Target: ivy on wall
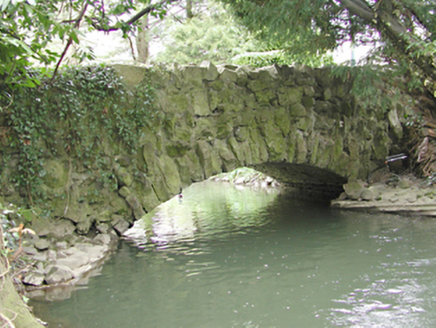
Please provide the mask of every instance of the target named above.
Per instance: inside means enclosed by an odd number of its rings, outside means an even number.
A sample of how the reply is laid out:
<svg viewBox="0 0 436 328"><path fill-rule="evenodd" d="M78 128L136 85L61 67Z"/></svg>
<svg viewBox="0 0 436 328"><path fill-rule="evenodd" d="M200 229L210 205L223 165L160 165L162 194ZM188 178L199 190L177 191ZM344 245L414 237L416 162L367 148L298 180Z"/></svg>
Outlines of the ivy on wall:
<svg viewBox="0 0 436 328"><path fill-rule="evenodd" d="M0 114L0 124L3 132L0 136L0 151L2 155L0 174L0 185L12 182L22 196L26 195L32 205L34 196L45 197L40 187L43 174L43 160L50 152L50 156L66 156L81 161L84 166L104 166L102 137L110 142L111 146L133 154L136 150L136 146L143 132L143 128L155 113L153 108L154 96L154 88L151 83L149 73L140 85L133 90L126 88L112 68L104 66L93 66L91 67L74 67L66 69L51 82L47 81L38 88L26 88L14 96L13 103ZM11 158L11 150L18 150L18 159L10 171L14 173L6 178L4 173ZM106 177L111 174L102 172L101 177Z"/></svg>

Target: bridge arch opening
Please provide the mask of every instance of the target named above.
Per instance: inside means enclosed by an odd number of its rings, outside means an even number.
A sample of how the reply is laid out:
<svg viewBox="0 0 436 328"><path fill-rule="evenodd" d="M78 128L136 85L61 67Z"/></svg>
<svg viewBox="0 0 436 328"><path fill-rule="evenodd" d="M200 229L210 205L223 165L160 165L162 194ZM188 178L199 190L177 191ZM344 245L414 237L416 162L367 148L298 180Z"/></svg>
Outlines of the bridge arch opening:
<svg viewBox="0 0 436 328"><path fill-rule="evenodd" d="M285 162L275 163L266 162L266 163L250 165L248 166L273 178L298 195L302 197L309 197L326 201L326 200L330 201L338 197L343 191L343 185L347 182L347 178L329 170L320 168L307 164L298 164Z"/></svg>

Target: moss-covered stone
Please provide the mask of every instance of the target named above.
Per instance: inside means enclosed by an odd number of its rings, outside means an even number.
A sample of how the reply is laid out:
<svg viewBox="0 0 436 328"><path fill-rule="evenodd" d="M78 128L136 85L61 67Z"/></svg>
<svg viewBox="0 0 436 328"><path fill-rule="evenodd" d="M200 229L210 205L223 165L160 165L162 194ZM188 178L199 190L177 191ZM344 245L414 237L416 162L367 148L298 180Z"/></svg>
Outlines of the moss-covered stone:
<svg viewBox="0 0 436 328"><path fill-rule="evenodd" d="M200 64L200 67L205 68L204 72L203 70L203 79L208 81L212 81L217 79L219 75L219 73L217 68L215 65L208 61L205 61Z"/></svg>
<svg viewBox="0 0 436 328"><path fill-rule="evenodd" d="M45 174L42 175L42 180L44 184L51 188L55 189L65 187L68 180L68 168L60 161L53 159L44 161L43 168Z"/></svg>
<svg viewBox="0 0 436 328"><path fill-rule="evenodd" d="M216 140L215 143L215 147L218 149L218 153L223 163L223 169L225 172L229 172L237 168L237 160L234 154L227 146L224 142L220 140Z"/></svg>
<svg viewBox="0 0 436 328"><path fill-rule="evenodd" d="M203 82L203 79L206 74L204 74L208 71L206 67L201 67L192 65L189 65L181 67L180 72L182 75L183 81L185 85L190 85L194 87L202 86Z"/></svg>
<svg viewBox="0 0 436 328"><path fill-rule="evenodd" d="M307 150L306 142L303 134L301 131L297 131L295 137L296 135L296 139L295 158L295 162L299 164L300 163L304 163L306 162Z"/></svg>
<svg viewBox="0 0 436 328"><path fill-rule="evenodd" d="M199 141L196 146L196 153L199 159L200 164L204 170L204 174L205 178L209 177L220 172L221 172L221 161L216 151L212 148L210 144L204 141Z"/></svg>
<svg viewBox="0 0 436 328"><path fill-rule="evenodd" d="M220 67L218 70L219 74L220 72L219 78L226 83L234 83L236 82L238 78L238 74L234 70L223 67Z"/></svg>
<svg viewBox="0 0 436 328"><path fill-rule="evenodd" d="M274 121L275 119L275 124L279 127L282 132L283 136L287 136L289 134L291 127L291 121L289 116L287 112L284 107L279 107L275 112Z"/></svg>
<svg viewBox="0 0 436 328"><path fill-rule="evenodd" d="M265 141L264 140L262 136L258 127L256 126L252 126L254 127L249 127L250 135L251 143L250 141L251 153L253 162L255 162L259 163L267 161L269 156Z"/></svg>
<svg viewBox="0 0 436 328"><path fill-rule="evenodd" d="M306 109L302 104L298 103L293 105L290 108L290 115L299 117L303 117L306 116L307 113Z"/></svg>
<svg viewBox="0 0 436 328"><path fill-rule="evenodd" d="M201 139L205 140L214 139L216 138L218 133L216 123L214 119L210 117L203 117L196 120L195 137L197 140L201 140ZM221 135L225 135L226 133L227 132L220 131Z"/></svg>
<svg viewBox="0 0 436 328"><path fill-rule="evenodd" d="M279 87L277 94L278 96L278 101L281 106L286 107L290 106L294 104L301 103L302 98L303 94L303 88L299 87L289 88L283 87Z"/></svg>
<svg viewBox="0 0 436 328"><path fill-rule="evenodd" d="M302 98L302 105L307 109L311 109L315 104L315 99L311 96L306 96Z"/></svg>
<svg viewBox="0 0 436 328"><path fill-rule="evenodd" d="M323 93L323 97L324 101L329 101L332 97L332 91L328 88L324 90Z"/></svg>
<svg viewBox="0 0 436 328"><path fill-rule="evenodd" d="M225 139L229 137L229 136L233 134L233 118L231 114L223 114L218 118L217 125L217 138L220 139Z"/></svg>
<svg viewBox="0 0 436 328"><path fill-rule="evenodd" d="M239 126L234 130L234 134L237 141L240 142L244 142L246 139L247 141L248 133L248 129L247 127L243 127Z"/></svg>
<svg viewBox="0 0 436 328"><path fill-rule="evenodd" d="M132 176L131 175L125 167L120 166L115 169L115 174L117 178L118 182L120 186L125 186L129 187L132 184L133 180Z"/></svg>

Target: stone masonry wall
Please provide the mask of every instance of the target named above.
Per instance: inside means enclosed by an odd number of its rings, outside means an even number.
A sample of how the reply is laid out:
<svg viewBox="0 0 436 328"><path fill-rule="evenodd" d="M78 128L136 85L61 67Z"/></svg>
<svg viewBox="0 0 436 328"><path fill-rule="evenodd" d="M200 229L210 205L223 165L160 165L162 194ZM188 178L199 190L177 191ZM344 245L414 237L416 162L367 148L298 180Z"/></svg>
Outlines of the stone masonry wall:
<svg viewBox="0 0 436 328"><path fill-rule="evenodd" d="M258 69L228 65L217 67L207 62L199 66L175 67L171 70L154 74L153 81L157 86L157 103L159 118L153 126L145 128L140 147L135 155L128 155L103 142L107 160L107 168L113 172L118 184L118 192L108 191L89 174L90 170L65 158L46 158L44 166L46 174L44 181L53 217L69 219L61 233L66 234L75 231L84 235L92 228L105 232L112 228L122 234L132 222L179 192L181 188L221 172L258 164L268 167L268 163L293 163L321 168L345 178L365 178L372 169L378 166L401 139L403 132L400 120L405 115L401 105L387 111L364 108L349 94L351 83L332 78L328 69L315 69L272 66ZM116 65L115 69L124 79L127 86L132 87L139 84L148 72L147 68L121 65ZM35 220L35 229L45 230ZM16 193L4 197L13 201Z"/></svg>

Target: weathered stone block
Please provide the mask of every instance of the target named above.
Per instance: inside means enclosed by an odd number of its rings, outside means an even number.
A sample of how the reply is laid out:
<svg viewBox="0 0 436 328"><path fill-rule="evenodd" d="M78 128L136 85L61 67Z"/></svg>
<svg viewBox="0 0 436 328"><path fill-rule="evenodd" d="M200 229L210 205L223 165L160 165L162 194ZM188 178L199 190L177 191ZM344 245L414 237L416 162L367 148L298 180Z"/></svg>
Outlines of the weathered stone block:
<svg viewBox="0 0 436 328"><path fill-rule="evenodd" d="M125 186L129 187L132 184L133 180L132 176L130 174L126 168L121 166L118 166L115 170L115 174L117 178L119 186Z"/></svg>
<svg viewBox="0 0 436 328"><path fill-rule="evenodd" d="M203 79L208 81L212 81L217 79L219 75L217 67L215 65L208 61L203 61L200 65L200 67L205 68L204 72L203 73Z"/></svg>
<svg viewBox="0 0 436 328"><path fill-rule="evenodd" d="M54 265L48 273L46 277L45 278L46 283L50 285L55 284L71 281L74 277L73 269L72 271L69 267L68 267L64 265Z"/></svg>
<svg viewBox="0 0 436 328"><path fill-rule="evenodd" d="M192 108L195 115L204 116L210 115L211 111L209 106L209 102L207 94L204 89L194 89L189 95L189 101L190 105Z"/></svg>
<svg viewBox="0 0 436 328"><path fill-rule="evenodd" d="M389 122L393 132L394 132L395 136L398 139L396 140L401 140L403 137L403 128L401 123L398 117L397 111L394 109L389 111L388 116Z"/></svg>
<svg viewBox="0 0 436 328"><path fill-rule="evenodd" d="M218 155L215 151L210 144L205 141L198 141L196 148L196 153L199 159L201 165L204 169L205 179L213 175L221 172L221 161Z"/></svg>
<svg viewBox="0 0 436 328"><path fill-rule="evenodd" d="M302 132L301 131L297 131L295 137L296 135L296 144L295 159L295 163L299 163L298 164L307 162L306 161L307 153L307 148L306 141Z"/></svg>
<svg viewBox="0 0 436 328"><path fill-rule="evenodd" d="M238 165L245 165L243 164L245 160L244 154L240 148L239 144L236 139L237 138L231 137L230 137L227 142L229 146L229 147L238 161Z"/></svg>
<svg viewBox="0 0 436 328"><path fill-rule="evenodd" d="M355 179L349 179L348 183L343 186L346 194L348 198L356 200L360 199L363 192L366 188L366 183L361 180Z"/></svg>
<svg viewBox="0 0 436 328"><path fill-rule="evenodd" d="M323 93L323 100L325 101L329 101L332 97L332 91L328 88L324 90Z"/></svg>
<svg viewBox="0 0 436 328"><path fill-rule="evenodd" d="M216 140L215 142L215 146L218 150L218 153L223 163L223 169L225 172L229 172L237 168L237 160L235 156L232 151L228 149L228 148L224 142L220 140Z"/></svg>
<svg viewBox="0 0 436 328"><path fill-rule="evenodd" d="M48 186L55 189L65 187L68 180L68 168L61 162L57 160L51 159L53 160L48 160L44 161L43 166L43 172L46 173L42 175L42 181Z"/></svg>
<svg viewBox="0 0 436 328"><path fill-rule="evenodd" d="M249 128L251 143L250 141L251 153L253 162L259 162L257 163L265 162L267 161L269 156L267 148L265 141L260 132L259 128L256 126L250 126Z"/></svg>
<svg viewBox="0 0 436 328"><path fill-rule="evenodd" d="M220 73L219 78L226 83L230 83L231 82L235 83L238 79L238 74L233 70L228 69L223 67L219 67L221 68L218 68L218 72Z"/></svg>
<svg viewBox="0 0 436 328"><path fill-rule="evenodd" d="M277 94L278 98L278 101L280 105L286 107L297 103L301 103L302 98L303 94L303 88L299 87L289 88L283 87L279 87Z"/></svg>
<svg viewBox="0 0 436 328"><path fill-rule="evenodd" d="M290 115L294 116L301 117L305 116L307 113L306 108L301 104L295 104L290 107Z"/></svg>
<svg viewBox="0 0 436 328"><path fill-rule="evenodd" d="M305 96L304 98L303 96L302 102L303 106L308 109L311 109L315 104L315 100L314 98L309 96Z"/></svg>
<svg viewBox="0 0 436 328"><path fill-rule="evenodd" d="M203 80L203 78L208 70L204 67L195 66L191 65L186 65L188 66L183 66L180 70L180 71L182 75L184 84L186 85L190 85L198 87L198 86L202 86Z"/></svg>
<svg viewBox="0 0 436 328"><path fill-rule="evenodd" d="M248 128L246 127L237 127L234 131L235 137L238 142L243 142L247 139L248 133Z"/></svg>
<svg viewBox="0 0 436 328"><path fill-rule="evenodd" d="M131 209L132 209L133 213L135 219L138 220L144 215L145 215L145 212L143 208L141 203L136 195L135 195L132 194L127 197L126 196L126 201Z"/></svg>
<svg viewBox="0 0 436 328"><path fill-rule="evenodd" d="M120 216L116 216L113 221L112 224L112 225L114 229L119 235L123 235L129 228L130 224L124 218Z"/></svg>

